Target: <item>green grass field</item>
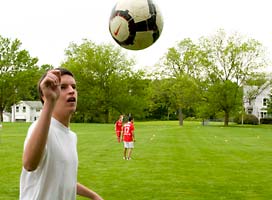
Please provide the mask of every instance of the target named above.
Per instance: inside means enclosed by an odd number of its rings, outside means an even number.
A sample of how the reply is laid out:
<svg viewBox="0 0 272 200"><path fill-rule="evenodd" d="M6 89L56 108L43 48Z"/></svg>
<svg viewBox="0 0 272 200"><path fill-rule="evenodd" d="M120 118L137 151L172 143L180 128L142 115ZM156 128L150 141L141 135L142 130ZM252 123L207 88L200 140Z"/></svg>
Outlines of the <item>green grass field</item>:
<svg viewBox="0 0 272 200"><path fill-rule="evenodd" d="M105 200L225 200L272 200L272 126L236 126L224 127L220 124L211 124L202 127L199 122L185 122L183 127L173 122L135 122L136 141L132 160L126 161L122 159L123 145L116 142L113 124L71 124L71 128L78 134L78 146L79 162L78 181L92 188L103 196ZM19 179L21 171L21 160L24 140L29 123L4 123L0 133L0 199L7 200L19 199ZM78 196L78 200L85 199Z"/></svg>

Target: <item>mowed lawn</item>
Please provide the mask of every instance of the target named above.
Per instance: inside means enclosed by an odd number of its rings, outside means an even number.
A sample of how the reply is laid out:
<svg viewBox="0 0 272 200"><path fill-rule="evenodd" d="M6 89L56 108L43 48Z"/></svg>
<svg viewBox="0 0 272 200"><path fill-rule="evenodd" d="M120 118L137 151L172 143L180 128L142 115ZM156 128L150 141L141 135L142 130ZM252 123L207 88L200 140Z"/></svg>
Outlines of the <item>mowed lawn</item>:
<svg viewBox="0 0 272 200"><path fill-rule="evenodd" d="M92 188L103 196L105 200L207 200L272 200L272 126L234 126L225 127L220 123L209 124L201 127L200 122L185 122L183 127L179 126L177 121L165 122L139 122L135 121L136 142L132 157L134 159L127 161L122 159L123 155L123 144L117 143L113 124L71 124L71 128L78 134L78 148L79 160L78 181ZM24 140L29 123L4 123L0 133L0 200L18 199L19 193L19 179L21 171L21 160ZM83 200L84 198L77 198Z"/></svg>

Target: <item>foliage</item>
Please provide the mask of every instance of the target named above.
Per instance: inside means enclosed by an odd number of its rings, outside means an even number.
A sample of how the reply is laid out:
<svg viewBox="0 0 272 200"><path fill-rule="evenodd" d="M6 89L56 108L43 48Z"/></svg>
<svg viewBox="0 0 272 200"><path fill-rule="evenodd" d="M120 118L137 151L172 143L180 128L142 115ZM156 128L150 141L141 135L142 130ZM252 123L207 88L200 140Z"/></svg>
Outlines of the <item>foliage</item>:
<svg viewBox="0 0 272 200"><path fill-rule="evenodd" d="M202 67L201 63L204 56L200 56L200 54L204 53L200 51L199 46L193 43L191 39L187 38L178 43L175 47L169 48L167 54L166 52L165 60L163 68L164 68L163 73L171 77L177 77L181 76L185 74L191 77L196 79L200 77L201 73L201 67Z"/></svg>
<svg viewBox="0 0 272 200"><path fill-rule="evenodd" d="M149 93L148 91L149 97L149 117L156 117L156 119L180 119L180 123L182 123L184 116L183 117L184 112L188 113L191 112L191 109L198 100L199 96L198 95L198 86L195 80L191 77L185 74L181 74L177 77L169 78L165 78L161 80L157 79L153 80L150 84Z"/></svg>
<svg viewBox="0 0 272 200"><path fill-rule="evenodd" d="M179 116L179 125L183 125L184 114L183 111L191 108L194 107L199 100L200 96L199 95L199 88L196 80L190 76L186 74L182 75L181 75L174 80L175 81L170 88L171 92L171 99L175 109L178 110Z"/></svg>
<svg viewBox="0 0 272 200"><path fill-rule="evenodd" d="M163 64L159 65L161 74L161 79L172 77L173 80L171 89L175 97L173 103L179 105L179 114L180 122L182 122L182 110L189 106L193 107L199 117L203 118L207 118L223 111L225 116L225 125L228 125L229 119L231 114L242 110L242 85L248 83L258 76L259 84L265 80L261 78L259 71L267 64L265 60L265 52L263 46L257 41L253 39L245 39L237 33L229 36L221 29L217 33L209 37L203 37L199 39L198 43L194 43L192 40L188 38L181 41L174 47L168 49L168 51L165 55Z"/></svg>
<svg viewBox="0 0 272 200"><path fill-rule="evenodd" d="M33 99L30 91L36 83L37 77L39 76L37 72L38 68L36 64L39 60L36 58L32 58L29 53L29 52L25 50L21 50L21 42L17 39L13 40L0 36L0 121L4 120L2 114L4 110L9 110L11 105L21 100Z"/></svg>
<svg viewBox="0 0 272 200"><path fill-rule="evenodd" d="M115 121L120 114L133 115L138 119L144 120L159 119L178 119L181 126L185 117L195 117L203 119L214 118L224 114L224 121L226 126L234 114L243 112L242 103L251 101L271 84L260 71L267 63L262 45L254 39L247 39L236 33L228 36L223 30L219 30L216 34L201 38L195 43L188 37L169 49L158 65L156 71L148 79L145 71L139 70L131 70L136 61L128 58L121 48L115 48L111 45L98 45L85 39L81 44L71 43L65 51L66 59L61 66L69 69L74 73L78 83L77 87L79 94L77 111L73 117L73 122L103 122L110 123ZM13 41L7 38L0 37L0 116L2 117L3 110L9 111L12 104L20 100L37 100L36 82L46 70L54 68L50 65L44 65L38 69L37 64L38 58L31 58L27 50L20 50L21 42L17 39ZM242 90L247 86L255 86L243 94ZM268 102L268 114L272 112L271 103Z"/></svg>
<svg viewBox="0 0 272 200"><path fill-rule="evenodd" d="M179 124L182 125L184 117L183 114L184 110L190 110L196 103L200 97L198 94L200 93L199 88L199 82L201 75L201 62L202 58L196 55L202 54L201 53L198 46L194 44L191 40L187 38L178 43L175 47L169 48L167 53L165 55L163 64L159 70L161 73L161 79L165 79L165 90L162 90L164 95L166 94L169 102L166 102L168 115L169 115L169 111L175 110L178 114ZM163 96L158 95L159 99ZM164 96L162 99L166 99Z"/></svg>
<svg viewBox="0 0 272 200"><path fill-rule="evenodd" d="M160 80L156 79L151 82L150 83L148 89L148 114L147 118L152 119L161 119L159 120L167 119L167 120L171 119L176 111L175 107L172 105L173 101L174 100L171 100L170 82L168 79L164 79Z"/></svg>
<svg viewBox="0 0 272 200"><path fill-rule="evenodd" d="M242 90L237 84L229 80L222 82L221 81L209 86L207 93L207 97L206 95L207 100L212 107L217 112L223 111L225 114L225 125L228 123L230 115L233 111L233 113L237 112L242 109L241 108L243 104L242 99L243 95Z"/></svg>
<svg viewBox="0 0 272 200"><path fill-rule="evenodd" d="M209 96L208 101L219 111L225 111L225 125L228 125L230 113L240 109L242 104L241 98L242 100L241 86L247 82L247 80L254 76L260 69L266 65L264 50L261 44L257 41L253 39L244 40L241 35L235 34L228 37L223 30L219 30L216 34L210 37L202 37L199 44L207 57L204 63L208 63L204 69L204 72L207 76L207 88Z"/></svg>
<svg viewBox="0 0 272 200"><path fill-rule="evenodd" d="M134 61L127 59L125 54L122 53L120 49L115 48L111 45L99 45L87 40L83 40L82 44L71 43L69 47L66 50L67 60L61 65L64 67L73 71L77 80L77 86L79 97L77 111L74 119L83 122L105 122L107 123L111 121L121 114L137 113L139 116L143 112L145 103L144 99L145 95L144 89L147 83L143 78L145 74L141 71L134 72L130 68L134 63Z"/></svg>
<svg viewBox="0 0 272 200"><path fill-rule="evenodd" d="M260 120L260 124L272 124L272 118L261 118Z"/></svg>
<svg viewBox="0 0 272 200"><path fill-rule="evenodd" d="M200 40L200 44L203 50L203 51L207 52L207 58L211 63L205 67L207 67L206 71L208 75L209 80L213 83L219 80L224 81L229 80L234 82L240 86L244 84L247 80L250 77L256 72L264 67L266 64L264 56L265 56L263 46L257 41L253 39L243 39L242 36L236 33L228 37L226 33L222 30L219 30L216 34L209 37L202 37Z"/></svg>
<svg viewBox="0 0 272 200"><path fill-rule="evenodd" d="M241 123L246 124L257 125L259 124L259 120L258 119L255 115L249 114L246 114L242 115L241 117L241 115L235 118L234 121L235 122L239 124L243 124Z"/></svg>

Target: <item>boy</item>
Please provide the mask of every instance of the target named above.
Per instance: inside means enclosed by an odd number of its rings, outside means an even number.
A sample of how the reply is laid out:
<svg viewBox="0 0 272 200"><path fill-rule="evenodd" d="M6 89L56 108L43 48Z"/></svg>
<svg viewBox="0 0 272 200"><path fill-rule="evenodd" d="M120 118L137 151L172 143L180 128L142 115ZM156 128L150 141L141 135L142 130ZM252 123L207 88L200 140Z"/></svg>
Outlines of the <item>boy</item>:
<svg viewBox="0 0 272 200"><path fill-rule="evenodd" d="M134 148L134 144L135 140L134 129L133 118L134 117L130 116L127 123L123 126L122 136L122 140L124 143L124 155L123 159L128 160L132 159L131 158L132 149Z"/></svg>
<svg viewBox="0 0 272 200"><path fill-rule="evenodd" d="M119 119L116 121L115 126L115 130L117 138L118 143L120 143L121 140L120 139L123 126L123 115L120 115Z"/></svg>
<svg viewBox="0 0 272 200"><path fill-rule="evenodd" d="M23 160L23 167L20 180L20 200L76 200L76 194L81 196L96 200L103 200L98 194L77 182L77 176L78 158L76 146L77 142L76 134L69 129L69 125L72 114L76 111L77 97L76 82L71 72L65 69L61 69L50 70L43 76L39 82L38 87L40 98L43 104L43 108L39 119L30 126L24 145Z"/></svg>

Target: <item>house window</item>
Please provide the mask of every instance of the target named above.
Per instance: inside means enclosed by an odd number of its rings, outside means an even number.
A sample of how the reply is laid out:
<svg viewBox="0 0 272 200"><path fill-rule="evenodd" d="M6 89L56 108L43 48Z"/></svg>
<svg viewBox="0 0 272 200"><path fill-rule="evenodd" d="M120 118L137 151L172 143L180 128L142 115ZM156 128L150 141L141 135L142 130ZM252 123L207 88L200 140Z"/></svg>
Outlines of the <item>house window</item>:
<svg viewBox="0 0 272 200"><path fill-rule="evenodd" d="M26 107L24 105L23 107L23 111L25 114L26 110Z"/></svg>
<svg viewBox="0 0 272 200"><path fill-rule="evenodd" d="M19 112L19 106L16 106L16 112Z"/></svg>
<svg viewBox="0 0 272 200"><path fill-rule="evenodd" d="M247 113L250 114L252 114L253 110L253 108L252 107L248 107L247 109Z"/></svg>
<svg viewBox="0 0 272 200"><path fill-rule="evenodd" d="M263 100L263 106L267 106L268 102L268 100L269 99L265 98Z"/></svg>
<svg viewBox="0 0 272 200"><path fill-rule="evenodd" d="M261 113L261 118L266 118L267 117L267 113L265 112L261 112L260 115Z"/></svg>

